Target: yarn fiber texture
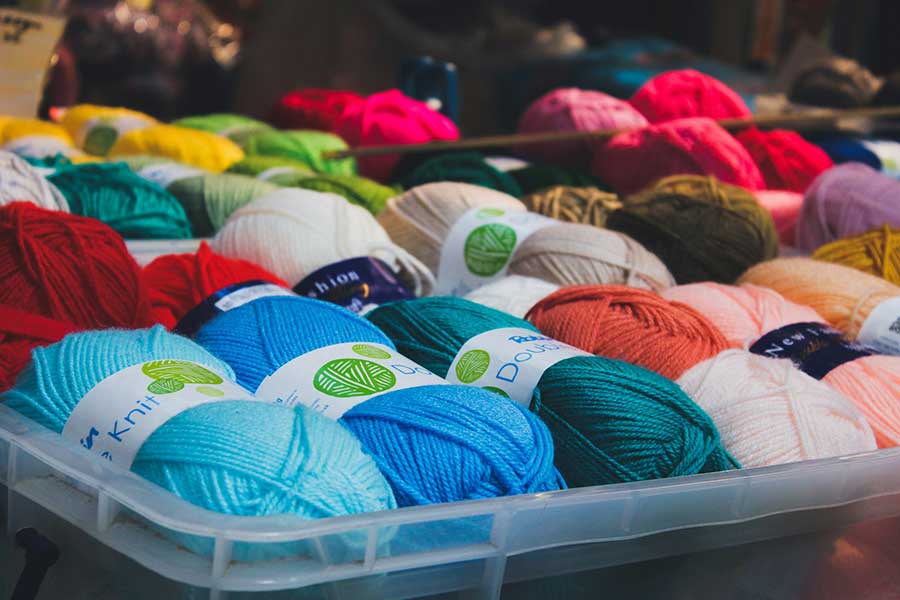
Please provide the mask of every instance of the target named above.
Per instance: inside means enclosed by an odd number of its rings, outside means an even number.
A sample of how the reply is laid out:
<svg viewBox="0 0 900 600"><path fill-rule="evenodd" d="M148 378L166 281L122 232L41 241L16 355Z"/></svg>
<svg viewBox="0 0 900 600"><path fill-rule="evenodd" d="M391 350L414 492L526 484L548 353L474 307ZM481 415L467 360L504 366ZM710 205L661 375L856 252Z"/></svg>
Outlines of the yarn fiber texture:
<svg viewBox="0 0 900 600"><path fill-rule="evenodd" d="M524 134L551 132L630 129L642 128L648 125L648 121L628 103L602 92L575 88L560 88L543 95L530 104L520 118L517 133ZM588 140L523 145L517 150L529 157L538 160L580 166L588 165L595 144Z"/></svg>
<svg viewBox="0 0 900 600"><path fill-rule="evenodd" d="M331 133L312 130L297 130L295 131L269 131L250 136L243 144L244 151L251 155L276 156L286 158L306 164L315 172L337 175L352 175L356 173L356 162L352 157L338 160L327 160L322 157L322 152L346 150L348 145L339 137Z"/></svg>
<svg viewBox="0 0 900 600"><path fill-rule="evenodd" d="M811 252L826 243L845 237L854 236L884 225L900 227L900 182L859 163L847 163L835 167L821 174L807 190L797 227L796 239L798 248Z"/></svg>
<svg viewBox="0 0 900 600"><path fill-rule="evenodd" d="M255 134L273 130L267 124L247 116L230 113L216 113L212 114L186 117L173 121L172 125L204 131L225 137L239 144Z"/></svg>
<svg viewBox="0 0 900 600"><path fill-rule="evenodd" d="M739 187L725 184L711 177L682 176L663 179L641 193L625 199L623 208L609 216L607 226L631 236L662 259L679 284L708 280L731 283L745 270L754 264L778 256L778 238L771 215L760 205L749 191Z"/></svg>
<svg viewBox="0 0 900 600"><path fill-rule="evenodd" d="M274 103L268 114L267 119L271 124L280 129L317 129L327 131L333 130L340 115L348 105L363 101L362 97L350 91L331 89L304 88L292 91L285 94Z"/></svg>
<svg viewBox="0 0 900 600"><path fill-rule="evenodd" d="M522 195L522 191L516 180L511 175L496 168L487 163L483 155L477 152L458 152L443 154L430 158L399 180L403 188L408 189L431 182L452 181L473 184L497 190L518 197Z"/></svg>
<svg viewBox="0 0 900 600"><path fill-rule="evenodd" d="M538 163L507 172L518 182L523 194L530 194L542 191L553 186L593 187L598 185L598 181L583 170L568 169L554 164L542 164Z"/></svg>
<svg viewBox="0 0 900 600"><path fill-rule="evenodd" d="M227 173L232 173L257 177L266 174L259 178L279 184L277 177L285 175L310 176L314 175L312 168L305 163L280 156L248 155L241 160L233 164L227 169Z"/></svg>
<svg viewBox="0 0 900 600"><path fill-rule="evenodd" d="M26 201L31 202L40 207L53 210L69 211L68 203L62 193L51 183L27 162L13 153L0 150L0 206L19 201Z"/></svg>
<svg viewBox="0 0 900 600"><path fill-rule="evenodd" d="M781 190L755 190L754 195L761 206L767 210L772 217L780 242L787 245L792 246L796 243L796 228L803 202L803 195L799 193Z"/></svg>
<svg viewBox="0 0 900 600"><path fill-rule="evenodd" d="M729 350L698 364L680 377L676 383L709 414L719 430L724 446L745 467L756 467L839 456L875 450L876 446L872 430L861 413L845 398L827 385L794 368L789 360L777 360L739 350Z"/></svg>
<svg viewBox="0 0 900 600"><path fill-rule="evenodd" d="M617 135L606 144L596 150L592 164L592 173L611 185L621 195L634 193L660 179L671 175L688 174L713 176L724 182L753 190L765 188L765 182L752 157L738 141L714 121L707 118L692 118L670 121L636 131Z"/></svg>
<svg viewBox="0 0 900 600"><path fill-rule="evenodd" d="M96 163L82 165L60 166L48 178L65 196L72 213L97 219L107 224L126 238L143 239L167 239L192 237L191 227L184 209L175 197L163 189L139 176L122 163Z"/></svg>
<svg viewBox="0 0 900 600"><path fill-rule="evenodd" d="M291 408L271 403L240 400L226 400L199 405L177 414L155 430L139 449L130 470L196 505L221 513L244 516L291 514L304 518L320 518L387 509L397 506L390 490L371 458L362 452L358 441L341 426L302 406ZM193 361L230 378L233 374L229 367L191 341L158 328L132 331L110 330L75 334L52 346L36 350L31 366L25 370L14 388L0 397L6 405L54 431L61 432L70 414L87 392L103 379L124 368L147 361L166 359Z"/></svg>
<svg viewBox="0 0 900 600"><path fill-rule="evenodd" d="M10 386L18 373L29 361L31 348L57 341L71 331L111 327L136 328L150 325L148 292L139 267L127 250L121 236L106 225L96 220L44 209L24 201L0 207L0 278L4 283L0 288L0 391Z"/></svg>
<svg viewBox="0 0 900 600"><path fill-rule="evenodd" d="M737 465L721 446L718 434L711 420L672 382L648 370L616 360L588 356L569 358L554 365L545 371L533 395L531 408L550 428L556 447L555 463L571 487L668 477L733 468ZM508 314L458 298L434 297L390 303L374 309L366 316L393 340L400 352L439 375L445 374L458 351L467 340L477 334L503 327L518 327L535 330L529 323Z"/></svg>
<svg viewBox="0 0 900 600"><path fill-rule="evenodd" d="M716 327L699 312L684 304L669 301L652 292L616 285L575 286L562 289L545 298L532 307L526 316L542 333L596 355L617 359L646 368L670 379L677 379L688 369L728 348L728 341Z"/></svg>
<svg viewBox="0 0 900 600"><path fill-rule="evenodd" d="M745 118L753 115L742 98L736 92L720 81L710 76L692 69L685 69L665 72L646 81L629 100L630 104L640 112L650 123L659 123L676 119L695 117L706 117L712 119Z"/></svg>
<svg viewBox="0 0 900 600"><path fill-rule="evenodd" d="M838 108L854 108L869 104L880 87L880 81L870 72L856 61L839 57L830 57L816 62L798 74L790 85L789 96L790 100L797 103Z"/></svg>
<svg viewBox="0 0 900 600"><path fill-rule="evenodd" d="M79 104L65 109L59 123L69 134L76 145L93 155L104 156L122 133L134 129L138 129L151 126L156 124L156 120L152 117L141 112L119 107L102 106L90 104Z"/></svg>
<svg viewBox="0 0 900 600"><path fill-rule="evenodd" d="M737 139L747 150L761 171L767 189L785 190L803 193L818 175L835 165L822 149L806 141L798 134L792 131L782 130L762 131L755 127L751 127L736 134Z"/></svg>
<svg viewBox="0 0 900 600"><path fill-rule="evenodd" d="M432 110L424 103L406 96L398 90L390 90L372 95L360 102L353 102L347 105L338 118L333 130L352 147L395 144L411 144L442 140L457 140L460 134L453 122L442 114ZM360 158L359 167L361 174L379 181L387 181L399 158L396 154Z"/></svg>
<svg viewBox="0 0 900 600"><path fill-rule="evenodd" d="M838 240L822 246L814 254L812 258L847 266L882 278L896 285L900 284L900 229L884 226L860 235Z"/></svg>
<svg viewBox="0 0 900 600"><path fill-rule="evenodd" d="M807 138L825 151L836 165L848 162L856 162L865 164L879 171L883 168L881 160L869 147L865 146L860 138L849 137L845 134L835 133L816 134L812 132L806 134Z"/></svg>
<svg viewBox="0 0 900 600"><path fill-rule="evenodd" d="M559 185L551 187L528 195L520 199L529 210L565 222L588 224L601 228L605 226L608 215L612 212L622 207L622 203L615 194L605 192L595 187L576 187Z"/></svg>
<svg viewBox="0 0 900 600"><path fill-rule="evenodd" d="M118 138L108 154L113 158L131 155L152 155L164 157L216 173L223 171L244 157L244 153L240 146L225 138L208 132L171 125L156 125L142 129L129 131Z"/></svg>
<svg viewBox="0 0 900 600"><path fill-rule="evenodd" d="M208 237L223 226L230 215L236 210L263 196L279 189L277 185L252 177L230 173L217 173L176 179L166 189L179 200L192 226L194 235L198 237Z"/></svg>
<svg viewBox="0 0 900 600"><path fill-rule="evenodd" d="M560 286L537 278L519 275L509 275L475 289L467 294L464 298L468 300L509 314L519 318L524 318L529 309L540 300L558 290Z"/></svg>
<svg viewBox="0 0 900 600"><path fill-rule="evenodd" d="M437 385L386 392L353 407L339 421L355 434L390 483L401 506L433 503L559 489L558 475L553 466L553 444L545 426L534 416L513 402L476 388ZM375 342L394 348L392 342L371 323L342 308L321 301L298 297L261 298L215 317L199 330L195 340L234 368L239 383L256 390L263 378L294 358L321 347L346 342Z"/></svg>
<svg viewBox="0 0 900 600"><path fill-rule="evenodd" d="M214 253L206 242L202 242L195 253L171 254L158 257L144 267L143 273L147 286L151 308L150 317L170 330L192 309L214 293L226 287L253 280L261 280L285 287L289 287L284 281L255 264L244 260L228 258Z"/></svg>
<svg viewBox="0 0 900 600"><path fill-rule="evenodd" d="M294 177L297 181L291 185L302 188L322 192L327 192L340 195L353 204L360 206L376 216L383 210L388 199L398 194L398 190L364 177L352 175L333 175L319 174L308 177L298 173ZM272 181L284 185L280 177L276 176Z"/></svg>

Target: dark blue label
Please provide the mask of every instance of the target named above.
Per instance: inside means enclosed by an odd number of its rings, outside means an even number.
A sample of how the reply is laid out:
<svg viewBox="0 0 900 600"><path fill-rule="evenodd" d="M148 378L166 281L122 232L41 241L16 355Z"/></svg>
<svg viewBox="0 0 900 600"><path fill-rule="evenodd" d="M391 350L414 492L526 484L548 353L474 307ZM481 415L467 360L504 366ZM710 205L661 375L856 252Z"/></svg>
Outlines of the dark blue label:
<svg viewBox="0 0 900 600"><path fill-rule="evenodd" d="M365 307L372 305L376 306L384 303L414 298L413 294L399 281L390 267L381 260L370 257L356 257L322 267L305 278L293 288L297 294L337 304L357 313L361 312Z"/></svg>
<svg viewBox="0 0 900 600"><path fill-rule="evenodd" d="M844 340L840 332L820 323L799 323L786 326L765 334L748 349L753 353L774 358L785 358L790 360L801 370L816 379L821 379L832 370L840 365L858 358L871 355L873 353L862 345L850 343Z"/></svg>
<svg viewBox="0 0 900 600"><path fill-rule="evenodd" d="M251 280L222 288L208 297L188 312L178 323L172 331L187 337L193 337L200 328L216 316L260 298L278 296L295 296L292 291L272 283L261 280Z"/></svg>

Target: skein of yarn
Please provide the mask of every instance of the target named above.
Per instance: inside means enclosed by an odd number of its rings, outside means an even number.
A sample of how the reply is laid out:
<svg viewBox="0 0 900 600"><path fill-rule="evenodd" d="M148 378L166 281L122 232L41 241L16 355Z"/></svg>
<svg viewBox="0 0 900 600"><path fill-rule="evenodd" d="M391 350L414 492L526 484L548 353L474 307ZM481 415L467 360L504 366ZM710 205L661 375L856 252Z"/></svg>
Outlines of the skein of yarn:
<svg viewBox="0 0 900 600"><path fill-rule="evenodd" d="M811 132L806 134L807 138L826 152L835 164L842 164L848 162L856 162L865 164L876 170L882 170L881 159L870 149L865 146L860 138L854 137L849 137L845 134L837 132L819 133Z"/></svg>
<svg viewBox="0 0 900 600"><path fill-rule="evenodd" d="M823 245L837 239L860 234L883 225L900 226L900 182L875 171L869 167L858 163L847 163L835 167L821 174L806 191L796 233L797 246L801 249L811 252Z"/></svg>
<svg viewBox="0 0 900 600"><path fill-rule="evenodd" d="M733 468L737 466L721 446L713 423L674 383L650 371L620 361L593 356L574 356L550 366L541 376L531 400L531 407L550 428L556 447L556 464L570 486L580 486L649 479ZM378 307L366 316L393 340L400 352L437 374L446 374L460 349L473 336L500 328L513 327L536 331L532 325L511 315L458 298L435 297L398 302Z"/></svg>
<svg viewBox="0 0 900 600"><path fill-rule="evenodd" d="M383 210L388 199L399 194L398 190L364 177L352 175L331 175L319 174L307 176L298 173L292 176L288 175L274 177L272 181L281 185L288 185L316 191L333 193L341 196L353 204L361 206L376 216ZM294 179L295 181L287 183L290 179Z"/></svg>
<svg viewBox="0 0 900 600"><path fill-rule="evenodd" d="M147 127L157 124L155 119L143 113L125 108L93 105L94 104L79 104L65 109L59 123L69 134L78 147L93 155L105 156L120 135L128 131Z"/></svg>
<svg viewBox="0 0 900 600"><path fill-rule="evenodd" d="M276 156L286 158L306 164L316 172L337 175L352 175L356 173L356 162L352 157L338 160L327 160L321 157L323 152L345 150L348 146L342 139L331 133L313 130L279 131L272 130L252 135L243 142L243 149L250 155Z"/></svg>
<svg viewBox="0 0 900 600"><path fill-rule="evenodd" d="M789 99L796 103L837 108L854 108L869 104L877 92L881 82L870 72L856 61L840 57L828 57L812 64L797 74L790 86Z"/></svg>
<svg viewBox="0 0 900 600"><path fill-rule="evenodd" d="M225 137L239 144L257 134L262 132L273 131L271 127L265 123L243 115L228 113L214 113L214 114L190 116L173 121L172 125L204 131Z"/></svg>
<svg viewBox="0 0 900 600"><path fill-rule="evenodd" d="M38 171L27 162L15 154L0 150L0 206L18 201L24 201L31 202L43 208L68 212L69 206L63 194Z"/></svg>
<svg viewBox="0 0 900 600"><path fill-rule="evenodd" d="M609 215L607 226L632 237L660 257L679 284L708 280L731 283L745 270L754 264L778 256L778 238L772 218L748 190L721 182L712 177L681 176L663 179L641 193L625 199L623 208Z"/></svg>
<svg viewBox="0 0 900 600"><path fill-rule="evenodd" d="M244 157L244 153L238 145L227 139L208 132L171 125L155 125L147 128L128 131L119 137L109 151L109 156L116 158L131 155L153 155L167 158L212 172L221 172Z"/></svg>
<svg viewBox="0 0 900 600"><path fill-rule="evenodd" d="M762 131L755 127L751 127L736 134L736 138L747 150L761 171L768 189L785 190L803 193L818 175L835 165L822 149L806 141L798 134L792 131L782 130Z"/></svg>
<svg viewBox="0 0 900 600"><path fill-rule="evenodd" d="M442 114L432 110L424 103L406 96L398 90L389 90L369 96L362 101L349 103L341 113L334 126L334 131L353 147L389 144L411 144L442 140L457 140L460 134L453 122ZM396 154L360 158L359 163L360 172L364 175L380 181L388 180L394 167L399 159Z"/></svg>
<svg viewBox="0 0 900 600"><path fill-rule="evenodd" d="M744 101L736 92L720 81L710 76L692 69L684 69L664 72L646 81L635 93L629 101L650 123L659 123L676 119L695 117L706 117L712 119L743 118L752 116L751 112Z"/></svg>
<svg viewBox="0 0 900 600"><path fill-rule="evenodd" d="M518 275L511 275L480 287L472 291L464 297L465 299L512 315L519 318L524 318L529 309L543 298L560 289L558 285L533 277Z"/></svg>
<svg viewBox="0 0 900 600"><path fill-rule="evenodd" d="M278 177L289 176L311 176L316 173L307 164L284 157L279 156L247 155L241 160L233 164L228 168L226 172L257 177L263 180L270 181L278 185L282 184Z"/></svg>
<svg viewBox="0 0 900 600"><path fill-rule="evenodd" d="M518 197L522 195L522 191L517 182L511 175L496 168L487 163L483 155L478 152L453 152L440 154L426 160L412 171L401 178L399 182L404 189L408 189L428 183L446 181L467 183L486 187Z"/></svg>
<svg viewBox="0 0 900 600"><path fill-rule="evenodd" d="M716 327L701 314L689 306L667 300L652 292L616 285L568 287L546 297L531 308L526 316L542 333L596 355L623 360L656 372L671 379L677 379L689 368L725 350L730 345Z"/></svg>
<svg viewBox="0 0 900 600"><path fill-rule="evenodd" d="M617 135L606 144L596 149L592 165L592 173L611 185L621 195L634 193L663 177L681 174L711 175L724 182L750 189L761 189L766 186L763 177L749 153L738 141L714 121L707 118L692 118L669 121L640 130Z"/></svg>
<svg viewBox="0 0 900 600"><path fill-rule="evenodd" d="M760 205L768 211L772 217L780 242L790 246L795 245L796 235L796 228L803 202L803 195L799 193L781 190L757 190L753 192Z"/></svg>
<svg viewBox="0 0 900 600"><path fill-rule="evenodd" d="M840 264L880 277L896 285L900 285L900 229L884 226L863 234L834 241L819 248L813 255L814 259Z"/></svg>
<svg viewBox="0 0 900 600"><path fill-rule="evenodd" d="M531 194L558 185L580 187L593 187L598 185L598 180L579 170L567 169L558 165L537 163L523 168L511 170L507 173L516 180L524 194Z"/></svg>
<svg viewBox="0 0 900 600"><path fill-rule="evenodd" d="M622 203L615 194L605 192L595 187L554 186L528 195L520 199L529 210L565 222L588 224L601 228L605 226L608 214L622 207Z"/></svg>
<svg viewBox="0 0 900 600"><path fill-rule="evenodd" d="M271 124L280 129L315 129L327 131L333 131L338 118L347 106L363 101L362 97L352 92L334 89L325 89L307 88L292 91L285 94L275 102L268 114L267 119Z"/></svg>
<svg viewBox="0 0 900 600"><path fill-rule="evenodd" d="M548 132L635 129L647 126L649 122L628 103L602 92L575 88L560 88L547 93L533 101L521 116L517 132L521 134ZM581 166L589 164L594 144L588 140L525 145L518 150L527 156L537 160Z"/></svg>
<svg viewBox="0 0 900 600"><path fill-rule="evenodd" d="M150 326L148 293L138 265L128 252L120 235L99 221L56 211L46 210L24 202L17 202L0 207L0 277L5 282L0 291L0 390L10 387L18 373L29 361L31 348L59 340L73 330L112 327L132 328Z"/></svg>
<svg viewBox="0 0 900 600"><path fill-rule="evenodd" d="M788 360L775 360L740 350L729 350L698 364L681 376L676 383L711 417L720 433L725 447L744 467L757 467L852 454L876 449L875 438L863 415L839 393L795 368Z"/></svg>
<svg viewBox="0 0 900 600"><path fill-rule="evenodd" d="M56 124L36 119L11 117L0 122L0 149L15 153L23 157L40 159L61 154L77 162L83 162L90 159L74 147L72 138L65 129Z"/></svg>

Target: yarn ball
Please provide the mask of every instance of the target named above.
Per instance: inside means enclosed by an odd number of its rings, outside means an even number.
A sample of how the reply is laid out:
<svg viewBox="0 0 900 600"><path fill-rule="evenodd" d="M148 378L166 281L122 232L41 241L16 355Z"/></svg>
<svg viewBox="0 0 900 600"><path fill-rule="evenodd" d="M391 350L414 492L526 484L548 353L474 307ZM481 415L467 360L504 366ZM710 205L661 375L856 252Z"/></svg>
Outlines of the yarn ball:
<svg viewBox="0 0 900 600"><path fill-rule="evenodd" d="M395 508L396 504L389 487L371 458L362 452L359 442L342 427L313 410L300 406L292 408L272 403L225 399L189 408L166 421L142 443L130 470L193 504L216 512L244 516L290 514L312 519ZM100 381L124 368L147 361L176 359L195 362L231 379L232 369L190 340L170 333L158 326L150 329L133 331L110 330L74 334L49 347L35 350L32 365L23 372L15 387L0 397L4 404L56 432L61 432L70 414L82 398Z"/></svg>
<svg viewBox="0 0 900 600"><path fill-rule="evenodd" d="M713 422L673 382L648 370L616 360L592 356L578 356L556 363L544 372L534 392L530 407L549 427L556 446L556 465L571 487L668 477L733 468L737 466L721 445ZM367 317L391 338L400 352L438 375L445 375L456 354L466 341L477 334L503 327L517 327L537 331L529 323L506 313L458 298L434 297L385 304L368 313Z"/></svg>
<svg viewBox="0 0 900 600"><path fill-rule="evenodd" d="M754 264L778 256L778 238L772 218L748 190L721 182L712 177L678 176L664 179L639 194L626 198L622 209L609 215L607 227L629 235L660 257L679 284L708 280L731 283L745 270Z"/></svg>
<svg viewBox="0 0 900 600"><path fill-rule="evenodd" d="M558 290L560 286L537 278L519 275L511 275L499 279L477 288L466 295L465 299L512 315L519 318L524 318L529 309L540 300Z"/></svg>
<svg viewBox="0 0 900 600"><path fill-rule="evenodd" d="M459 138L459 132L451 120L430 108L424 103L404 95L398 90L390 90L374 94L360 102L348 104L337 119L333 130L352 147L398 144L412 144L443 140L455 140ZM359 158L359 171L364 175L380 181L387 181L398 160L398 155L382 155Z"/></svg>
<svg viewBox="0 0 900 600"><path fill-rule="evenodd" d="M383 393L359 404L343 415L341 422L358 437L367 453L372 456L390 483L401 506L434 503L558 489L557 473L553 467L553 443L545 427L531 413L512 402L475 387L433 385ZM374 342L393 348L392 342L372 324L342 308L321 301L299 297L265 297L218 315L199 330L195 340L234 368L238 382L254 391L264 378L295 357L325 346L350 342Z"/></svg>
<svg viewBox="0 0 900 600"><path fill-rule="evenodd" d="M729 345L722 333L700 313L689 306L676 302L671 302L652 292L616 285L598 285L594 286L575 286L562 289L538 302L526 316L542 333L596 355L617 359L649 369L671 379L679 378L686 370L726 349Z"/></svg>
<svg viewBox="0 0 900 600"><path fill-rule="evenodd" d="M720 433L724 447L746 468L847 455L876 449L875 439L871 428L863 416L847 399L827 385L794 368L790 360L777 360L740 350L729 350L698 364L681 376L676 383L711 417Z"/></svg>
<svg viewBox="0 0 900 600"><path fill-rule="evenodd" d="M298 173L294 177L296 181L293 186L316 191L333 193L341 196L353 204L360 206L377 216L383 209L388 199L399 194L397 189L379 183L371 179L353 175L331 175L319 174L311 176L304 176ZM277 177L272 180L283 185Z"/></svg>
<svg viewBox="0 0 900 600"><path fill-rule="evenodd" d="M821 174L806 191L796 231L797 248L810 252L827 243L842 238L857 235L884 225L900 226L900 182L859 163L847 163L835 167Z"/></svg>
<svg viewBox="0 0 900 600"><path fill-rule="evenodd" d="M311 176L316 173L305 163L280 156L248 155L241 160L233 164L228 168L226 172L257 177L280 185L278 177L286 175L303 176Z"/></svg>
<svg viewBox="0 0 900 600"><path fill-rule="evenodd" d="M520 118L517 133L526 134L549 132L636 129L648 126L648 121L628 103L602 92L575 88L559 88L543 95L530 104ZM536 160L583 166L589 164L595 142L587 140L522 145L517 151Z"/></svg>
<svg viewBox="0 0 900 600"><path fill-rule="evenodd" d="M848 162L857 162L865 164L876 170L882 170L881 159L859 139L854 137L848 137L843 134L833 133L819 134L809 133L807 138L826 152L835 164L840 164Z"/></svg>
<svg viewBox="0 0 900 600"><path fill-rule="evenodd" d="M319 268L345 259L363 256L375 256L392 267L405 269L400 278L407 276L416 280L415 288L429 287L433 277L426 268L395 245L370 213L335 194L289 188L284 188L264 196L234 212L212 240L211 245L213 250L225 256L247 260L257 264L280 277L293 286Z"/></svg>
<svg viewBox="0 0 900 600"><path fill-rule="evenodd" d="M675 281L666 267L658 257L628 236L615 231L580 224L562 223L540 229L523 240L510 259L508 267L509 273L540 278L558 285L605 284L621 284L655 291L674 285Z"/></svg>
<svg viewBox="0 0 900 600"><path fill-rule="evenodd" d="M219 173L192 176L175 180L166 188L182 205L190 221L195 236L200 237L210 236L224 225L229 216L236 210L265 195L279 189L277 185L253 177L231 173Z"/></svg>
<svg viewBox="0 0 900 600"><path fill-rule="evenodd" d="M43 208L68 212L69 206L63 194L39 172L27 162L15 154L0 150L0 206L19 201L31 202Z"/></svg>
<svg viewBox="0 0 900 600"><path fill-rule="evenodd" d="M780 242L787 245L794 246L796 238L796 228L804 198L801 193L781 190L754 190L754 195L761 206L767 210L772 217Z"/></svg>
<svg viewBox="0 0 900 600"><path fill-rule="evenodd" d="M500 191L517 197L523 194L517 182L510 174L499 170L487 163L483 155L477 152L452 152L438 155L426 160L411 172L402 177L399 182L403 188L407 189L428 183L446 181L460 182L478 185Z"/></svg>
<svg viewBox="0 0 900 600"><path fill-rule="evenodd" d="M206 242L202 242L195 253L171 254L158 257L144 267L143 273L149 293L150 315L153 320L171 330L188 312L214 293L226 287L253 280L262 280L288 288L284 281L255 264L244 260L230 258L214 253Z"/></svg>
<svg viewBox="0 0 900 600"><path fill-rule="evenodd" d="M0 207L0 278L4 283L0 290L0 390L9 388L17 374L29 361L31 348L58 340L73 330L112 327L130 328L147 326L151 323L147 289L139 267L127 250L121 236L106 225L96 220L41 208L29 203L17 202Z"/></svg>
<svg viewBox="0 0 900 600"><path fill-rule="evenodd" d="M12 152L26 159L46 159L58 156L63 156L75 163L95 162L96 157L91 157L70 146L65 142L56 137L46 136L25 136L11 141L0 146L0 150Z"/></svg>
<svg viewBox="0 0 900 600"><path fill-rule="evenodd" d="M834 241L818 248L812 256L815 259L843 265L880 277L896 285L900 285L900 229L884 226L862 234Z"/></svg>
<svg viewBox="0 0 900 600"><path fill-rule="evenodd" d="M192 237L190 222L180 203L173 195L136 174L123 163L94 163L81 165L60 166L48 178L64 195L73 214L95 218L107 224L126 238L143 239L172 239Z"/></svg>
<svg viewBox="0 0 900 600"><path fill-rule="evenodd" d="M753 115L743 99L734 90L715 78L692 69L684 69L664 72L646 81L635 93L628 102L651 123L659 123L676 119L695 117L706 117L710 119L749 118Z"/></svg>
<svg viewBox="0 0 900 600"><path fill-rule="evenodd" d="M119 107L102 106L90 104L80 104L65 108L59 123L68 133L78 147L93 155L105 156L120 135L128 131L148 127L157 123L154 118L141 112Z"/></svg>
<svg viewBox="0 0 900 600"><path fill-rule="evenodd" d="M154 155L168 158L175 161L187 164L212 172L221 172L244 157L244 153L240 146L227 139L208 132L171 125L155 125L142 129L129 131L120 136L109 151L109 156L114 157L133 155Z"/></svg>
<svg viewBox="0 0 900 600"><path fill-rule="evenodd" d="M189 128L216 134L227 138L239 144L255 134L273 130L267 124L247 116L229 113L215 113L213 114L185 117L172 122L172 125Z"/></svg>
<svg viewBox="0 0 900 600"><path fill-rule="evenodd" d="M822 149L806 141L796 132L784 130L761 131L754 126L738 133L735 137L747 150L761 171L767 188L772 189L804 192L818 175L835 165Z"/></svg>
<svg viewBox="0 0 900 600"><path fill-rule="evenodd" d="M53 138L61 142L64 148L73 148L74 142L68 131L59 125L46 121L31 118L9 117L0 121L0 145L5 145L15 140L28 137L39 138Z"/></svg>
<svg viewBox="0 0 900 600"><path fill-rule="evenodd" d="M593 187L598 185L598 181L585 172L580 170L568 169L557 165L537 163L523 168L511 170L507 173L516 180L524 194L531 194L557 185L579 187Z"/></svg>
<svg viewBox="0 0 900 600"><path fill-rule="evenodd" d="M855 61L840 57L829 57L815 62L798 73L790 85L789 98L792 102L810 105L838 108L854 108L869 104L878 90L880 82L871 72Z"/></svg>
<svg viewBox="0 0 900 600"><path fill-rule="evenodd" d="M605 192L595 187L575 187L558 185L524 196L521 200L529 210L565 222L588 224L601 228L605 226L608 215L612 212L622 207L622 203L615 194Z"/></svg>
<svg viewBox="0 0 900 600"><path fill-rule="evenodd" d="M591 171L610 185L621 195L635 193L659 179L670 175L689 174L713 176L724 182L750 189L761 189L766 186L763 177L749 153L737 140L712 120L704 117L670 121L637 131L617 135L606 144L596 150Z"/></svg>
<svg viewBox="0 0 900 600"><path fill-rule="evenodd" d="M284 157L307 165L315 172L337 175L351 175L356 173L356 161L352 158L329 160L322 157L322 152L345 150L348 146L343 140L331 133L313 130L298 130L294 131L269 131L250 136L242 145L247 154Z"/></svg>
<svg viewBox="0 0 900 600"><path fill-rule="evenodd" d="M347 106L363 101L362 97L352 92L334 89L326 89L306 88L292 91L285 94L274 103L268 114L267 119L271 124L280 129L315 129L327 131L333 131L338 118Z"/></svg>

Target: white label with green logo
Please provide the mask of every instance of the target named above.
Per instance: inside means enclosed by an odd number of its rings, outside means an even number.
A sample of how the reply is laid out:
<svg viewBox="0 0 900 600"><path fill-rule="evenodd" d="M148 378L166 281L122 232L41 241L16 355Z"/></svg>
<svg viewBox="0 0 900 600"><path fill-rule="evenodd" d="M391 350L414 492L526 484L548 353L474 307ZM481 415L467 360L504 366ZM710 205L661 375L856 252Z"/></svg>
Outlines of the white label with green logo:
<svg viewBox="0 0 900 600"><path fill-rule="evenodd" d="M450 295L460 297L506 274L509 262L516 249L529 235L542 228L557 224L557 220L525 211L512 211L506 208L481 207L471 209L462 215L452 226L442 248L437 276L436 295Z"/></svg>
<svg viewBox="0 0 900 600"><path fill-rule="evenodd" d="M446 381L387 346L375 343L351 343L327 346L304 354L290 361L263 380L255 394L260 399L291 406L303 404L333 419L337 419L354 406L383 393L412 387L447 384Z"/></svg>
<svg viewBox="0 0 900 600"><path fill-rule="evenodd" d="M138 175L156 184L165 189L174 182L178 180L197 176L201 176L206 173L202 170L176 163L162 163L144 167L138 171Z"/></svg>
<svg viewBox="0 0 900 600"><path fill-rule="evenodd" d="M105 378L92 388L75 407L63 428L62 435L118 465L129 468L142 445L153 432L175 415L200 404L224 400L255 400L244 388L204 366L185 360L164 359L146 362L128 367Z"/></svg>
<svg viewBox="0 0 900 600"><path fill-rule="evenodd" d="M592 356L591 354L531 330L523 328L499 328L474 336L462 346L449 368L447 379L449 383L477 386L510 398L526 407L530 406L533 392L546 369L563 360L578 356Z"/></svg>
<svg viewBox="0 0 900 600"><path fill-rule="evenodd" d="M872 311L863 323L856 341L873 349L879 354L900 355L900 297L894 297L879 303Z"/></svg>
<svg viewBox="0 0 900 600"><path fill-rule="evenodd" d="M101 116L88 119L76 134L75 139L76 145L91 154L105 156L121 135L129 131L146 128L156 123L152 119L144 118L133 115L117 115L115 116Z"/></svg>

